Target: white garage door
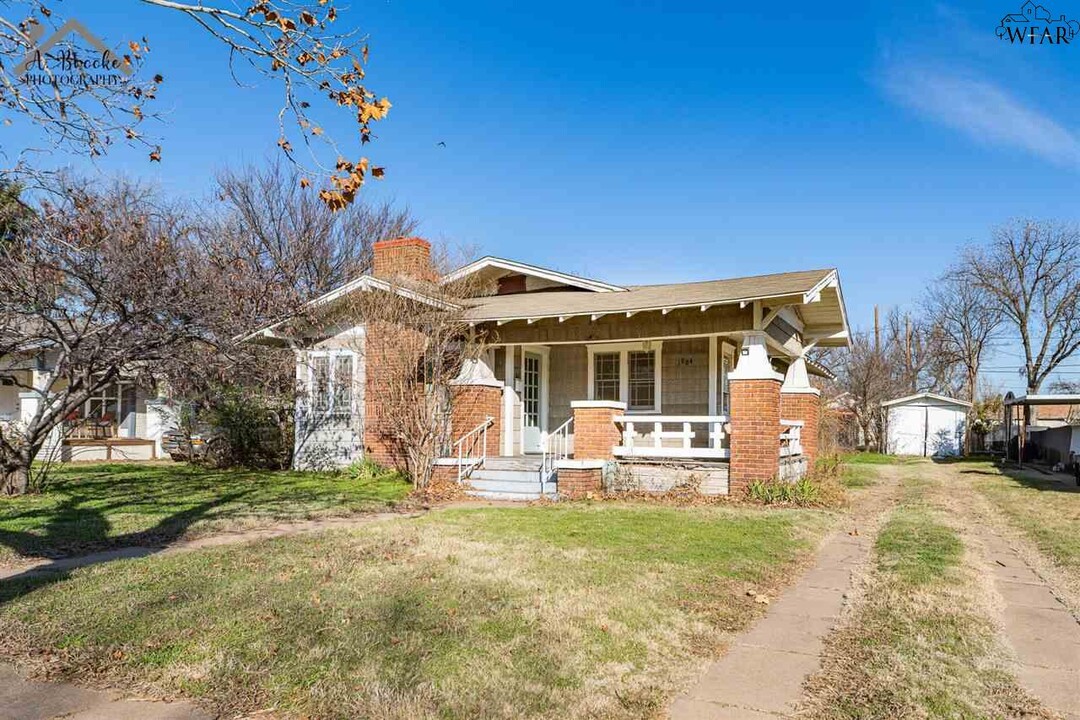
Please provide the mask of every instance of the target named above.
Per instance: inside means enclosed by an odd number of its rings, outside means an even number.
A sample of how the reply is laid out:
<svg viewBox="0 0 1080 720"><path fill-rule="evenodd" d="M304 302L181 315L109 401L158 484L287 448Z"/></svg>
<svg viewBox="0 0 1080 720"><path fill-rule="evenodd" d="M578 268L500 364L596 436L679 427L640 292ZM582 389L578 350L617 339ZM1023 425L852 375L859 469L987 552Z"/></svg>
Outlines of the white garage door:
<svg viewBox="0 0 1080 720"><path fill-rule="evenodd" d="M891 408L889 412L889 451L894 454L903 455L923 455L925 408L916 406L901 406Z"/></svg>
<svg viewBox="0 0 1080 720"><path fill-rule="evenodd" d="M946 456L959 455L961 448L961 441L963 430L963 416L953 408L937 407L929 407L927 415L928 426L927 431L927 454L934 456Z"/></svg>

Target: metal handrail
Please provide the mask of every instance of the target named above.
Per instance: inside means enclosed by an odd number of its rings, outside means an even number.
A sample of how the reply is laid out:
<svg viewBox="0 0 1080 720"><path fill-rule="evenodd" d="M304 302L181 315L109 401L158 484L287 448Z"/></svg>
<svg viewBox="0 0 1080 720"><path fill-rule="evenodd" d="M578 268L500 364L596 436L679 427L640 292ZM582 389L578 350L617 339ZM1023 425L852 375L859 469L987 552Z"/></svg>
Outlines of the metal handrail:
<svg viewBox="0 0 1080 720"><path fill-rule="evenodd" d="M486 461L487 451L487 430L494 422L494 417L487 417L484 421L468 432L455 442L457 465L457 480L460 484L475 468L483 465ZM481 441L481 453L479 457L473 457L472 453L475 448L475 441L478 433ZM466 443L471 438L472 442L466 448Z"/></svg>
<svg viewBox="0 0 1080 720"><path fill-rule="evenodd" d="M568 458L571 428L573 424L572 416L556 429L545 437L542 444L541 482L546 482L556 470L557 463Z"/></svg>

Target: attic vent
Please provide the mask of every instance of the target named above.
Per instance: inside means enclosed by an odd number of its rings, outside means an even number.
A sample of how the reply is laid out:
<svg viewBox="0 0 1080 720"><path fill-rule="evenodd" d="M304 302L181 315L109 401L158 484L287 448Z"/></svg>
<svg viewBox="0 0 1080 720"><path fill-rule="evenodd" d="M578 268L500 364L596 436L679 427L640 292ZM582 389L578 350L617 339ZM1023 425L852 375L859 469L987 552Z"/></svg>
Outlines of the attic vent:
<svg viewBox="0 0 1080 720"><path fill-rule="evenodd" d="M0 386L10 387L15 385L14 378L10 376L0 376Z"/></svg>
<svg viewBox="0 0 1080 720"><path fill-rule="evenodd" d="M502 276L498 280L497 294L501 295L510 294L522 293L526 291L526 276L522 274Z"/></svg>

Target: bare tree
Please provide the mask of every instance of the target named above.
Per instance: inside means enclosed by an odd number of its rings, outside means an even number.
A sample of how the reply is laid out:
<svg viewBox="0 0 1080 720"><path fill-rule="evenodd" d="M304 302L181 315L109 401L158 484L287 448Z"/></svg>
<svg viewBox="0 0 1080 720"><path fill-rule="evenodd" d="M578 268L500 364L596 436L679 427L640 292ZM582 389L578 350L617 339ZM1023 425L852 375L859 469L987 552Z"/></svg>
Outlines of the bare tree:
<svg viewBox="0 0 1080 720"><path fill-rule="evenodd" d="M332 0L255 0L245 5L174 0L137 0L161 11L190 19L196 29L214 39L227 53L229 70L239 86L249 74L278 83L282 93L277 115L279 126L277 145L288 159L304 169L303 187L312 186L309 176L325 180L317 195L329 208L339 210L350 204L368 177L381 177L384 171L359 155L359 148L372 139L372 124L386 116L391 105L387 97L380 98L366 85L367 39L354 28L339 23L339 12ZM22 12L21 21L0 20L0 120L26 122L38 127L47 146L66 152L97 156L122 143L146 149L150 161L162 161L161 141L144 130L146 119L161 117L151 108L166 78L144 70L151 44L146 37L129 39L121 48L109 47L75 17L66 16L62 3L49 0L7 0L4 5ZM350 142L338 144L312 113L315 106L338 109L352 118L355 130ZM8 170L26 171L25 157L20 153ZM293 143L307 151L300 159Z"/></svg>
<svg viewBox="0 0 1080 720"><path fill-rule="evenodd" d="M357 391L364 399L362 422L358 413L341 412L342 405L350 402L349 383L340 381L341 372L353 376L347 357L341 367L330 367L334 361L322 354L308 359L312 381L302 386L297 438L305 467L323 465L321 437L362 436L366 456L404 470L419 489L428 486L434 460L450 451L452 431L459 434L472 428L452 428L451 410L458 388L454 382L482 355L484 341L466 320L467 298L474 296L472 279L449 286L436 283L434 275L426 280L398 278L393 281L375 277L369 284L329 303L318 304L276 330L280 335L295 336L298 346L324 341L325 347L346 349L362 360L364 384ZM335 382L330 390L331 372Z"/></svg>
<svg viewBox="0 0 1080 720"><path fill-rule="evenodd" d="M908 311L893 308L886 317L885 342L881 349L884 354L897 391L910 394L926 391L934 391L953 395L953 388L956 383L955 365L941 354L940 340L927 320Z"/></svg>
<svg viewBox="0 0 1080 720"><path fill-rule="evenodd" d="M303 322L310 310L305 304L317 295L370 271L372 244L378 240L411 235L419 224L406 208L398 208L392 202L373 203L360 199L337 213L298 185L299 170L280 159L262 167L251 166L219 173L214 201L201 208L201 241L207 264L219 285L219 301L207 309L205 323L214 342L191 347L184 353L158 366L166 374L174 397L201 409L200 415L216 418L239 415L228 410L242 404L265 411L253 416L276 417L279 437L290 437L296 390L294 352L238 341L253 329L292 318ZM243 462L245 457L234 452L230 459ZM280 461L287 464L291 458L283 454Z"/></svg>
<svg viewBox="0 0 1080 720"><path fill-rule="evenodd" d="M891 366L889 347L879 348L872 334L857 333L853 335L850 349L836 351L832 365L837 376L835 383L843 404L854 416L866 446L870 448L884 449L884 427L881 403L894 397L903 391L903 386Z"/></svg>
<svg viewBox="0 0 1080 720"><path fill-rule="evenodd" d="M35 207L11 242L0 249L0 360L11 365L33 359L32 369L45 369L45 377L26 381L20 372L9 375L20 389L40 395L35 412L29 418L0 426L0 481L9 494L27 491L33 461L52 432L83 407L92 394L116 381L123 373L137 373L153 363L173 357L180 348L204 340L206 328L201 321L214 296L201 251L184 214L136 186L118 184L102 189L71 183L56 197Z"/></svg>
<svg viewBox="0 0 1080 720"><path fill-rule="evenodd" d="M982 285L972 282L962 265L950 268L931 286L924 300L924 311L936 341L935 345L944 363L961 367L964 373L965 398L975 406L981 362L987 347L1002 321L1000 309ZM971 431L972 412L966 416L965 437L965 452L971 453L973 439Z"/></svg>
<svg viewBox="0 0 1080 720"><path fill-rule="evenodd" d="M1080 347L1080 233L1075 226L1047 221L1016 220L997 228L988 247L970 247L964 255L960 273L984 292L1005 322L1018 333L1025 357L1024 375L1028 394L1036 394L1048 376ZM1030 424L1032 418L1030 406L1025 406L1025 424Z"/></svg>

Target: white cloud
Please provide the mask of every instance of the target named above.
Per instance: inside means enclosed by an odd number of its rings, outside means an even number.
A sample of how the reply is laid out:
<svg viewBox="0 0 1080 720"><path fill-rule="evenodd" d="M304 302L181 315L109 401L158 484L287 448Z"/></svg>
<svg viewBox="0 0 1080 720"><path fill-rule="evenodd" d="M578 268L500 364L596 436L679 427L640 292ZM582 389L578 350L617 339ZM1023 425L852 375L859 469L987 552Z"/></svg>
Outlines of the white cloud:
<svg viewBox="0 0 1080 720"><path fill-rule="evenodd" d="M956 129L981 142L1022 149L1052 163L1074 169L1080 169L1080 137L1047 115L1027 105L998 85L982 80L956 75L937 67L893 66L884 75L884 88L893 98L924 116Z"/></svg>

